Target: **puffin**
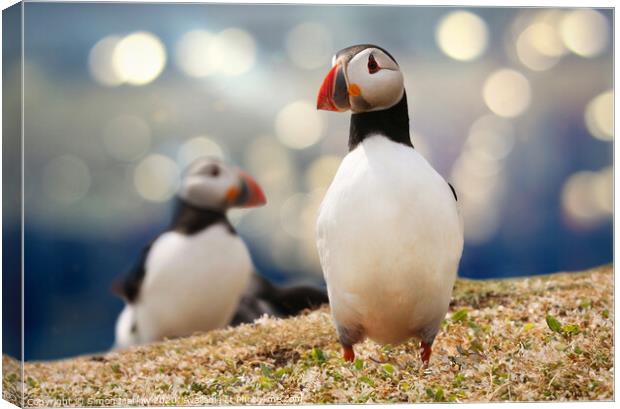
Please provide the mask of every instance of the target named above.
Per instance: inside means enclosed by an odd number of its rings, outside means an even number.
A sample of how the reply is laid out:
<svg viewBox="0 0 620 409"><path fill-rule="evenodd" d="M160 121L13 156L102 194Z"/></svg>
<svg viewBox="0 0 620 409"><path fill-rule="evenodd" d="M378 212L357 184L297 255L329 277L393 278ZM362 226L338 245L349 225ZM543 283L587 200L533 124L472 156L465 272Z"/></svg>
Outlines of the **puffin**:
<svg viewBox="0 0 620 409"><path fill-rule="evenodd" d="M347 154L343 159L319 207L316 225L316 241L321 265L326 283L331 310L344 360L351 362L355 359L354 345L368 338L380 344L397 345L416 338L420 343L422 364L428 367L432 351L432 345L447 312L463 248L463 223L456 191L427 161L414 147L410 137L408 109L403 75L395 58L386 50L376 45L365 44L351 46L340 51L333 57L332 65L319 90L316 109L340 112L351 111Z"/></svg>
<svg viewBox="0 0 620 409"><path fill-rule="evenodd" d="M184 173L176 196L172 220L168 228L143 249L134 266L112 285L112 290L126 302L116 322L114 349L153 342L167 338L175 338L249 322L265 314L280 316L293 315L306 308L315 308L328 300L325 290L312 287L277 287L257 273L246 245L227 218L227 210L236 207L256 207L266 204L266 198L259 184L247 173L216 158L202 157L193 161Z"/></svg>

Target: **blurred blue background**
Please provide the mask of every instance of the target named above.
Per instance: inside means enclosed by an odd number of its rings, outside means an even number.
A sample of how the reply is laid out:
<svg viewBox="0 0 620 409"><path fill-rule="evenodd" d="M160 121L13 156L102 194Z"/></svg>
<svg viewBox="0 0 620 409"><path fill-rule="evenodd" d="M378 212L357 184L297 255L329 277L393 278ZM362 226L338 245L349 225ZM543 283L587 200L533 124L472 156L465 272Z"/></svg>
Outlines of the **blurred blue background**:
<svg viewBox="0 0 620 409"><path fill-rule="evenodd" d="M335 51L352 44L369 42L383 46L397 58L404 72L409 100L413 143L455 187L463 204L466 244L459 275L470 278L519 276L585 268L612 261L613 143L612 10L313 6L93 4L25 3L25 307L25 359L48 359L106 350L113 342L113 325L123 303L109 292L111 282L134 262L141 248L166 226L179 173L193 158L204 154L219 155L251 172L263 186L270 203L265 208L232 212L231 219L246 239L260 272L278 282L322 282L313 234L315 211L347 147L349 116L315 111L315 97ZM4 86L20 86L17 62L4 61L12 80ZM5 231L18 229L18 218L5 219Z"/></svg>

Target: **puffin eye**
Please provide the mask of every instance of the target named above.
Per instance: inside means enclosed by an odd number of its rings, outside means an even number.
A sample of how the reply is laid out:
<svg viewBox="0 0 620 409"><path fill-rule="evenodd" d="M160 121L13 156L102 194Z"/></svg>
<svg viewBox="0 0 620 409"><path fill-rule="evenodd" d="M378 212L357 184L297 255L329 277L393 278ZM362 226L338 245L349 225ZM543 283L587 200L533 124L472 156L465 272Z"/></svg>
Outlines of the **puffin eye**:
<svg viewBox="0 0 620 409"><path fill-rule="evenodd" d="M373 55L371 54L370 53L367 65L369 73L372 74L376 73L380 68Z"/></svg>
<svg viewBox="0 0 620 409"><path fill-rule="evenodd" d="M213 177L215 177L219 176L220 172L220 168L218 166L214 166L209 169L209 175Z"/></svg>

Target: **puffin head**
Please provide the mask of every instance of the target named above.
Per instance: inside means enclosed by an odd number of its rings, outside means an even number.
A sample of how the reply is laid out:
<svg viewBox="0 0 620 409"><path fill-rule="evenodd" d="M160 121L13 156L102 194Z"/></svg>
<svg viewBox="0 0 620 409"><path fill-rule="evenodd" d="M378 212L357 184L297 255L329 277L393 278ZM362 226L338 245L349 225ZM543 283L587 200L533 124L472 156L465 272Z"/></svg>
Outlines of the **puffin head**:
<svg viewBox="0 0 620 409"><path fill-rule="evenodd" d="M319 92L317 102L317 109L343 112L348 110L359 113L389 109L402 99L404 92L404 79L397 62L386 50L374 45L356 45L341 50L333 57L331 69L325 78Z"/></svg>
<svg viewBox="0 0 620 409"><path fill-rule="evenodd" d="M199 208L220 210L224 211L232 207L256 207L266 204L266 198L260 186L250 175L239 169L226 164L218 159L210 157L201 157L192 162L183 175L179 192L179 198L189 204Z"/></svg>

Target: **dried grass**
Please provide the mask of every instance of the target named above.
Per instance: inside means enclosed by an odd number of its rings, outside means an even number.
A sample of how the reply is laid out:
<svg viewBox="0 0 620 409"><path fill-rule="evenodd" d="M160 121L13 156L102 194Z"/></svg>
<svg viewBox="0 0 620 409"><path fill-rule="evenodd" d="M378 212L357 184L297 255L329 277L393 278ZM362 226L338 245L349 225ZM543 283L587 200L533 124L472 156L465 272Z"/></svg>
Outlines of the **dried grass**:
<svg viewBox="0 0 620 409"><path fill-rule="evenodd" d="M611 267L607 266L580 273L563 274L511 280L480 281L458 280L451 310L435 343L430 369L421 368L417 343L380 347L369 341L355 347L360 359L353 364L343 362L327 306L309 314L285 320L264 318L252 324L105 354L50 362L26 362L25 367L25 406L193 405L214 404L359 403L445 401L463 402L482 401L613 400L613 275ZM17 391L19 365L4 356L3 390Z"/></svg>

